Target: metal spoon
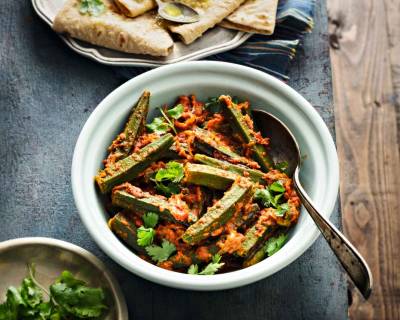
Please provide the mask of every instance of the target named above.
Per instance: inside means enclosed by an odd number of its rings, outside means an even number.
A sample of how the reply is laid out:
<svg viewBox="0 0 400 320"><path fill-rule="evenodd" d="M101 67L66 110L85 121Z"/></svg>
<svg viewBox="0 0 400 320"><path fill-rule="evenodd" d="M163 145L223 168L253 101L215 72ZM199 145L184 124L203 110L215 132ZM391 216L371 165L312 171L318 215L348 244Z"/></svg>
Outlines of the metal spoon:
<svg viewBox="0 0 400 320"><path fill-rule="evenodd" d="M275 163L285 161L289 164L286 171L289 176L293 176L294 186L304 206L307 210L331 248L365 299L368 299L371 292L373 280L371 272L366 262L361 255L345 236L328 220L320 214L308 195L301 185L299 176L300 168L300 151L296 140L288 128L278 119L274 116L262 110L254 110L253 113L256 124L263 134L271 139L270 150L270 155Z"/></svg>
<svg viewBox="0 0 400 320"><path fill-rule="evenodd" d="M173 2L164 2L160 0L156 0L158 7L158 14L163 18L167 20L179 23L192 23L196 22L200 20L200 16L195 10L188 6L181 3Z"/></svg>

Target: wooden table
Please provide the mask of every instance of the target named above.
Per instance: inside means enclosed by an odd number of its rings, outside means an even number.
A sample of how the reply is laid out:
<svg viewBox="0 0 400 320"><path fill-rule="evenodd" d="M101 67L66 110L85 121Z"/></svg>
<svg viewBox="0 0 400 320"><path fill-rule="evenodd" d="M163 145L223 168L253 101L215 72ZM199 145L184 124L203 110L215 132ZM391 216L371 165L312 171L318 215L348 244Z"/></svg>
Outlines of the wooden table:
<svg viewBox="0 0 400 320"><path fill-rule="evenodd" d="M154 284L131 274L105 256L91 239L81 222L74 204L70 184L70 168L74 146L79 133L89 115L100 101L111 91L125 81L113 68L95 63L74 53L42 22L35 15L28 0L0 2L0 28L2 32L0 51L0 94L1 98L0 133L2 140L0 152L0 240L29 236L45 236L66 240L86 248L103 260L118 279L124 291L132 319L303 319L347 319L347 286L346 277L332 253L321 238L302 256L288 267L269 278L242 288L218 292L196 292L176 290ZM304 50L300 50L298 57L292 68L290 85L306 97L316 107L334 134L330 63L329 58L327 36L327 19L325 1L320 2L316 14L316 27L313 34L306 37ZM335 224L339 223L339 213L336 209L331 218Z"/></svg>

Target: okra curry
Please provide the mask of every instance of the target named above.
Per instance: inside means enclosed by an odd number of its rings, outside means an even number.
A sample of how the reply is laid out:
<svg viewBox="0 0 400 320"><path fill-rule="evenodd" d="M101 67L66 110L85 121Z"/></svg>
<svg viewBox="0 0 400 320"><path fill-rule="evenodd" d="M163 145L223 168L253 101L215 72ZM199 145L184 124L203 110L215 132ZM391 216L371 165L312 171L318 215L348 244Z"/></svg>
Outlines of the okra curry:
<svg viewBox="0 0 400 320"><path fill-rule="evenodd" d="M131 113L123 130L109 146L108 155L104 161L104 167L95 178L100 192L105 195L105 205L110 215L109 226L114 233L141 258L162 268L190 274L209 275L236 270L250 266L277 252L285 243L288 230L298 221L300 201L293 187L292 179L285 174L286 163L275 163L268 157L269 139L262 136L253 122L249 102L235 99L225 95L211 98L205 103L198 101L194 95L178 97L176 104L170 107L166 105L159 108L160 115L147 124L150 93L146 91L142 95Z"/></svg>

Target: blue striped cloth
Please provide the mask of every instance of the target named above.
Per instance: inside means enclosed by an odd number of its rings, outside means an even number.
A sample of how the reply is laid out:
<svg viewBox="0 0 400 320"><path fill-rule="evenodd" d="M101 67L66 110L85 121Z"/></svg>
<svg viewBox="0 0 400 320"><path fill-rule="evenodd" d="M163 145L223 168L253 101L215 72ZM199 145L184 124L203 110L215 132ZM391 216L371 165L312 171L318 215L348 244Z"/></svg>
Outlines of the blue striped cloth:
<svg viewBox="0 0 400 320"><path fill-rule="evenodd" d="M314 16L315 0L280 0L278 5L275 30L273 36L258 35L254 35L242 45L235 49L207 58L213 60L226 61L246 65L261 70L277 77L283 80L288 80L288 72L290 64L296 53L296 50L305 34L311 31L314 25L313 16Z"/></svg>
<svg viewBox="0 0 400 320"><path fill-rule="evenodd" d="M236 49L206 58L208 60L214 60L225 61L249 66L263 71L283 80L288 80L288 72L291 60L294 58L297 49L304 35L312 30L314 23L313 19L315 4L315 0L279 0L276 19L276 24L274 34L270 36L262 35L254 35L243 44ZM131 78L141 73L147 69L144 68L118 68L117 72L124 77Z"/></svg>

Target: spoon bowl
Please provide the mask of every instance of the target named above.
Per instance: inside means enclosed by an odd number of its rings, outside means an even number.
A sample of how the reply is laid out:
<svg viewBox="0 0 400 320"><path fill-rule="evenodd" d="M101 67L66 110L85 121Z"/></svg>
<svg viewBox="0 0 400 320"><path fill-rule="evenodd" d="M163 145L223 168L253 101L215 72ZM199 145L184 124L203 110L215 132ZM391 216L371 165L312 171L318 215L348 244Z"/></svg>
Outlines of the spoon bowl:
<svg viewBox="0 0 400 320"><path fill-rule="evenodd" d="M287 162L286 173L293 178L294 187L302 203L307 210L331 248L354 283L366 300L370 296L373 281L371 272L366 262L358 251L342 233L328 220L320 213L302 186L300 180L301 155L298 143L288 127L277 118L266 111L260 110L254 110L253 115L257 126L260 130L262 135L271 139L269 154L275 164L282 162Z"/></svg>
<svg viewBox="0 0 400 320"><path fill-rule="evenodd" d="M158 9L158 13L163 19L174 22L179 23L192 23L196 22L200 20L200 16L197 11L190 7L181 3L175 2L164 2L160 0L157 0Z"/></svg>

